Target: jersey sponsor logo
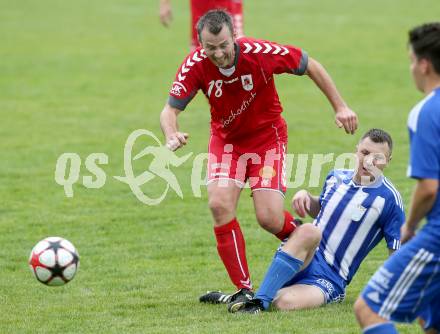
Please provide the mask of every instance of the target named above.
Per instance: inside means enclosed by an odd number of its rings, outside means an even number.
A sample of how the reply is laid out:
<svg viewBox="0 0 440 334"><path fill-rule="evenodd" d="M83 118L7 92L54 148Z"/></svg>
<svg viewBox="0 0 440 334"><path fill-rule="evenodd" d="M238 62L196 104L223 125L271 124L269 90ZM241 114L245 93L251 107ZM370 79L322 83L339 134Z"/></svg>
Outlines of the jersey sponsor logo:
<svg viewBox="0 0 440 334"><path fill-rule="evenodd" d="M249 98L244 100L241 105L235 112L231 109L229 117L225 119L223 117L221 120L223 128L225 128L229 126L235 119L236 118L248 109L248 108L255 98L257 94L252 92Z"/></svg>
<svg viewBox="0 0 440 334"><path fill-rule="evenodd" d="M265 42L263 43L259 42L261 43L256 42L250 43L244 42L243 45L245 46L245 50L242 52L246 54L251 52L255 54L258 53L268 54L269 53L275 55L279 54L282 56L284 56L289 53L289 51L285 46L281 46L274 44Z"/></svg>
<svg viewBox="0 0 440 334"><path fill-rule="evenodd" d="M251 91L253 88L253 84L252 75L250 74L246 75L242 75L241 78L242 85L244 90L249 91Z"/></svg>
<svg viewBox="0 0 440 334"><path fill-rule="evenodd" d="M181 96L182 93L181 92L183 89L186 93L187 91L187 90L183 84L179 82L173 82L173 85L171 90L170 93L176 96Z"/></svg>
<svg viewBox="0 0 440 334"><path fill-rule="evenodd" d="M191 56L187 57L186 61L183 63L181 67L177 77L179 81L183 81L186 77L186 73L190 72L191 67L195 65L195 63L199 62L206 58L208 58L207 57L203 48L199 51L201 52L197 51Z"/></svg>
<svg viewBox="0 0 440 334"><path fill-rule="evenodd" d="M171 90L170 93L177 96L180 96L181 94L182 87L178 85L174 84Z"/></svg>

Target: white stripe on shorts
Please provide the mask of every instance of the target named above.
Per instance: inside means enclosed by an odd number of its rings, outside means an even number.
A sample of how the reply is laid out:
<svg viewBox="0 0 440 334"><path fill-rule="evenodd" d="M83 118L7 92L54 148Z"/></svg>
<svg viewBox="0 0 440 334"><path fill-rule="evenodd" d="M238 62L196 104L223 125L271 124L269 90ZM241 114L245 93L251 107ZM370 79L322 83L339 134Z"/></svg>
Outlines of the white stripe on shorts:
<svg viewBox="0 0 440 334"><path fill-rule="evenodd" d="M391 315L397 308L399 304L404 297L410 287L420 274L423 269L433 258L434 254L428 252L422 248L418 252L413 258L405 269L385 300L378 314L389 321Z"/></svg>

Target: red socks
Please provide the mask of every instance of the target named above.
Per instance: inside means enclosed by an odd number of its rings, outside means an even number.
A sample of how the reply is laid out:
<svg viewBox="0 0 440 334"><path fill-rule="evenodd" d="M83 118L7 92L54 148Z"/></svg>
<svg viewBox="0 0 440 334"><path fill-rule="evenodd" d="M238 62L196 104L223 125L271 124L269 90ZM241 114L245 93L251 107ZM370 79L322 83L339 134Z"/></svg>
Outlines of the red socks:
<svg viewBox="0 0 440 334"><path fill-rule="evenodd" d="M235 218L231 221L223 226L214 227L214 230L217 242L217 248L219 255L222 260L231 280L238 290L242 288L252 289L252 285L246 258L245 241L238 222ZM285 218L282 230L275 235L281 240L284 240L295 230L296 226L293 216L286 210L284 213Z"/></svg>
<svg viewBox="0 0 440 334"><path fill-rule="evenodd" d="M222 226L214 227L214 230L217 241L217 249L232 282L239 289L243 288L252 289L252 285L248 268L245 249L245 241L237 220L234 218L232 221Z"/></svg>
<svg viewBox="0 0 440 334"><path fill-rule="evenodd" d="M276 237L280 239L282 241L288 237L296 228L295 220L291 214L287 211L284 211L284 224L282 230L276 234Z"/></svg>

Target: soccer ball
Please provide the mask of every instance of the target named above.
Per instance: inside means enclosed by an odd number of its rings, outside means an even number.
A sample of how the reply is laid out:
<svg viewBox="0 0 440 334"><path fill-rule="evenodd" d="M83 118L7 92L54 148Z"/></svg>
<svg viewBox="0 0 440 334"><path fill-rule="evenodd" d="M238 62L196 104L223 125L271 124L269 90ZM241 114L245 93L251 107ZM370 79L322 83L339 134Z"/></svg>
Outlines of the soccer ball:
<svg viewBox="0 0 440 334"><path fill-rule="evenodd" d="M79 266L79 255L72 243L65 239L58 237L49 237L38 242L32 250L29 259L29 264L30 268L37 280L44 284L51 286L58 286L66 284L73 279Z"/></svg>

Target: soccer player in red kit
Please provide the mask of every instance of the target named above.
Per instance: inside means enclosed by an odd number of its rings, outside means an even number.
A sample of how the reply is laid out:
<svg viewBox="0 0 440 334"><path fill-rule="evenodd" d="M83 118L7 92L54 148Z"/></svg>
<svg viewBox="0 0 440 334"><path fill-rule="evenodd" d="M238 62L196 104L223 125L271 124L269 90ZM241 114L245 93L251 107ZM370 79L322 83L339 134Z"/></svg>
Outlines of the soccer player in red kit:
<svg viewBox="0 0 440 334"><path fill-rule="evenodd" d="M221 10L213 10L205 14L199 21L197 29L201 46L187 56L178 70L170 92L169 99L159 117L168 148L174 151L187 143L188 134L180 131L176 119L200 88L208 99L211 109L211 133L209 142L208 177L208 193L209 205L214 221L214 231L217 242L217 249L231 280L238 290L233 296L211 293L201 297L202 302L227 302L231 305L244 302L252 296L252 287L245 252L245 241L236 217L237 203L244 184L249 181L257 219L261 227L283 240L295 230L294 218L284 209L285 177L285 160L287 141L287 126L281 115L282 109L274 83L274 74L288 73L296 75L307 74L327 97L335 112L335 122L353 135L357 127L357 116L346 104L339 94L331 78L324 68L300 48L251 38L235 38L231 16Z"/></svg>
<svg viewBox="0 0 440 334"><path fill-rule="evenodd" d="M190 0L191 14L191 50L193 50L199 46L198 36L196 26L200 18L207 12L214 9L225 9L232 17L237 38L243 36L243 5L242 0ZM172 15L171 0L160 0L160 20L164 26L168 26L172 19Z"/></svg>

